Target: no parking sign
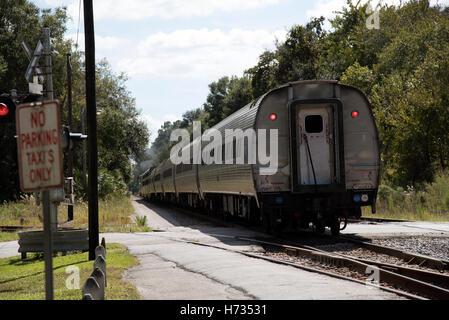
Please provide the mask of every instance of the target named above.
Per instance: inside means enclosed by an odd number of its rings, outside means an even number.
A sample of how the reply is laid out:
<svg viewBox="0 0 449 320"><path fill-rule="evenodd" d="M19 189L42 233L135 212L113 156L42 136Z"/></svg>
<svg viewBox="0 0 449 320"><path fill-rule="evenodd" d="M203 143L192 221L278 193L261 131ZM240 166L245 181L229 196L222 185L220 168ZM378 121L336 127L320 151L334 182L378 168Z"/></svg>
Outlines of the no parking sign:
<svg viewBox="0 0 449 320"><path fill-rule="evenodd" d="M34 192L49 189L62 187L63 183L63 174L60 119L59 106L59 101L46 101L42 103L34 103L21 105L17 108L16 121L18 148L19 169L21 189L25 192Z"/></svg>

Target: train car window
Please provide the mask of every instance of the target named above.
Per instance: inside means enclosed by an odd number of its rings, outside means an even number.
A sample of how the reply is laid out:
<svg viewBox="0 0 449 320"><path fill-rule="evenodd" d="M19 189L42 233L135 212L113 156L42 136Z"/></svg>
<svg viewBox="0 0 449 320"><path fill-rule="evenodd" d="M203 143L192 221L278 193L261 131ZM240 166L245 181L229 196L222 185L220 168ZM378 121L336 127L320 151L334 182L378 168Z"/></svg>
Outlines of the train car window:
<svg viewBox="0 0 449 320"><path fill-rule="evenodd" d="M323 121L322 116L318 115L309 115L311 116L306 116L305 121L305 129L307 133L321 133L323 130Z"/></svg>

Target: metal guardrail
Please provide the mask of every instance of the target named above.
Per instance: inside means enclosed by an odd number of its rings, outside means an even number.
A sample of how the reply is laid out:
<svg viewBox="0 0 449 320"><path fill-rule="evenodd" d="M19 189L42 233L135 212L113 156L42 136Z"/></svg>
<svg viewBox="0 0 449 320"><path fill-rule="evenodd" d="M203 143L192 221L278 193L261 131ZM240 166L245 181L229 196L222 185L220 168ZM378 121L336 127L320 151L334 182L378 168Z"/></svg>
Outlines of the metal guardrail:
<svg viewBox="0 0 449 320"><path fill-rule="evenodd" d="M94 269L92 273L85 283L82 288L82 300L106 300L105 293L105 289L107 285L106 274L106 250L103 238L102 245L97 247L95 251L96 258L94 262Z"/></svg>
<svg viewBox="0 0 449 320"><path fill-rule="evenodd" d="M60 230L52 233L53 243L53 252L62 252L64 253L69 251L80 250L86 251L89 247L88 238L89 240L88 230L83 229L79 230ZM22 259L25 259L28 252L44 252L44 238L43 231L30 231L28 232L18 232L19 240L19 251L22 255Z"/></svg>
<svg viewBox="0 0 449 320"><path fill-rule="evenodd" d="M32 229L36 229L38 227L30 226L0 226L0 232L12 232L10 233L16 232L22 230Z"/></svg>

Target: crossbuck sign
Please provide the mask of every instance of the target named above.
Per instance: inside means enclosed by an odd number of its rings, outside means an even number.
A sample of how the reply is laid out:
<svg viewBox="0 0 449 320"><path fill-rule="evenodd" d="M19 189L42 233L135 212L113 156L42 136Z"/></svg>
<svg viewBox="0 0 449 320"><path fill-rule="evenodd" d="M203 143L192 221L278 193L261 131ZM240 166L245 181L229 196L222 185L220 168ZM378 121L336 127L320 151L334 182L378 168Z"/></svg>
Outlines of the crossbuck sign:
<svg viewBox="0 0 449 320"><path fill-rule="evenodd" d="M32 192L61 187L63 183L63 174L60 119L59 112L59 105L58 101L47 101L42 103L36 103L20 105L17 109L16 120L18 147L19 170L21 187L24 192Z"/></svg>

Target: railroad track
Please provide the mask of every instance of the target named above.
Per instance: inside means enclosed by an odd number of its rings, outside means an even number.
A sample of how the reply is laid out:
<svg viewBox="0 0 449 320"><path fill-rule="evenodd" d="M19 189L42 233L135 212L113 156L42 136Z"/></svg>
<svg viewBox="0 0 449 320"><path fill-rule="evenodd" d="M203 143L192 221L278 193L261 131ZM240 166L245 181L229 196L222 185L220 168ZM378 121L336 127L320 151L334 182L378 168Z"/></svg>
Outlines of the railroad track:
<svg viewBox="0 0 449 320"><path fill-rule="evenodd" d="M432 269L441 270L449 270L449 260L440 259L429 256L412 253L401 250L372 243L353 238L349 236L340 235L338 238L352 243L366 249L374 252L391 256L395 257L403 261L409 265L417 265L420 267L427 267Z"/></svg>
<svg viewBox="0 0 449 320"><path fill-rule="evenodd" d="M355 223L363 221L370 222L386 223L391 222L412 222L408 220L394 219L380 218L374 217L361 217L357 219L348 219L348 223L349 222Z"/></svg>
<svg viewBox="0 0 449 320"><path fill-rule="evenodd" d="M197 245L213 247L224 250L236 252L248 256L288 265L310 271L324 274L335 277L375 286L382 290L393 292L411 299L426 299L449 300L449 271L449 261L412 253L363 241L347 236L334 237L329 235L321 235L302 232L314 238L334 242L347 242L371 252L387 255L401 260L404 264L418 266L414 268L402 265L349 256L340 253L330 252L320 249L315 246L299 244L296 240L276 238L270 241L252 238L211 235L218 238L224 237L242 241L256 243L266 248L275 248L274 254L267 249L265 255L235 250L184 239L180 241ZM372 283L366 280L371 276L366 272L376 273L380 283ZM229 226L234 226L227 222L213 218L207 217L210 222L215 222ZM179 210L194 216L199 216L190 210ZM296 258L304 259L315 262L315 266L307 262L298 260ZM341 268L346 268L346 272L339 272ZM425 267L430 270L418 269ZM284 253L283 256L275 253ZM344 275L345 273L351 276Z"/></svg>
<svg viewBox="0 0 449 320"><path fill-rule="evenodd" d="M277 242L267 241L241 237L237 239L247 241L256 242L266 247L270 247L275 248L289 256L306 258L327 266L332 266L336 268L340 268L344 267L350 270L359 273L362 277L368 278L367 271L376 272L379 280L379 287L382 288L382 283L391 287L405 291L414 295L430 299L449 300L449 275L430 271L423 270L375 261L357 258L338 253L331 253L312 246L302 245L288 245ZM433 258L425 257L439 263L434 265L447 271L448 267L447 262ZM417 255L417 259L422 259L423 257ZM404 253L397 250L399 255ZM389 254L393 254L392 250Z"/></svg>
<svg viewBox="0 0 449 320"><path fill-rule="evenodd" d="M209 234L216 238L225 238L244 242L255 243L265 248L265 253L256 253L239 250L203 242L181 238L163 237L171 240L199 246L209 247L241 254L249 257L266 260L271 262L290 266L308 271L355 282L373 287L415 300L449 300L449 275L432 272L400 266L365 260L334 253L330 253L310 246L284 244L276 241L271 241L235 236ZM377 273L378 281L371 282L368 272ZM276 253L272 254L269 248L274 248ZM306 260L314 262L303 262ZM280 251L284 256L279 255ZM341 269L346 269L343 273Z"/></svg>
<svg viewBox="0 0 449 320"><path fill-rule="evenodd" d="M406 296L411 299L418 299L423 298L441 300L449 300L449 275L433 271L429 271L376 261L357 258L338 253L331 253L312 246L302 245L288 245L277 242L240 237L235 237L236 240L258 243L266 248L270 247L282 252L289 257L298 257L311 260L325 267L310 266L306 263L274 254L264 256L246 252L238 252L255 258L262 258L272 262L285 264L311 271L375 286L383 290ZM387 253L392 256L410 258L420 266L425 263L438 270L449 270L448 262L430 257L417 255L356 240L348 239L348 241L355 241L358 245L365 246L376 252ZM348 271L340 273L340 268L346 268L350 273L355 271L358 275L344 276ZM379 280L372 282L368 281L370 274L374 275L372 280ZM195 242L194 244L202 244Z"/></svg>

